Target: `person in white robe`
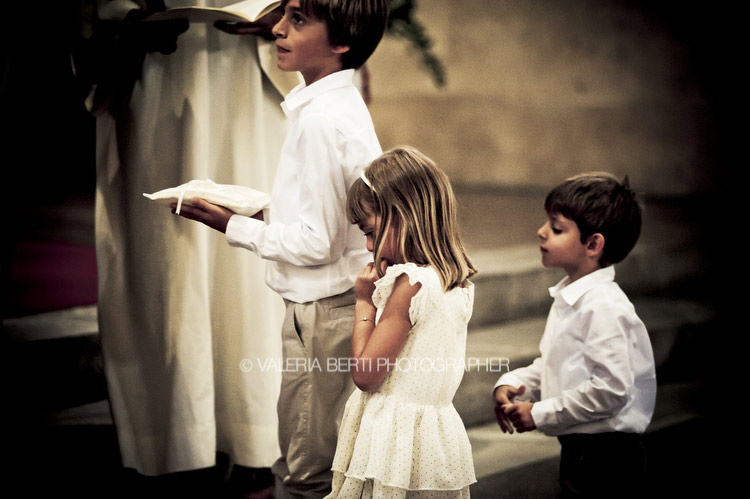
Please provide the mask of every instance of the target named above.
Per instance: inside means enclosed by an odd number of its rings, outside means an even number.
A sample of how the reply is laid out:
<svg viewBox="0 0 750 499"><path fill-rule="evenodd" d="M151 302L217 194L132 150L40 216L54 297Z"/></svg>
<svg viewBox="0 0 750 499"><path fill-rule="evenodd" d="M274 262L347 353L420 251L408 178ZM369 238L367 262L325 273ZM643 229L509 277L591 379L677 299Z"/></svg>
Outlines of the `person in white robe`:
<svg viewBox="0 0 750 499"><path fill-rule="evenodd" d="M142 195L197 179L210 179L218 183L243 185L270 192L287 124L280 105L284 95L300 81L297 73L280 73L276 67L274 44L256 36L228 34L209 24L193 24L178 39L174 53L147 52L127 102L116 102L97 117L96 243L99 287L98 311L102 349L111 407L124 466L149 476L214 466L217 452L226 453L234 464L254 468L270 467L279 455L276 406L281 374L267 360L281 358L280 331L284 310L281 298L264 284L265 263L249 252L231 247L206 226L186 223ZM142 2L115 0L99 3L99 18L118 20ZM169 7L196 5L223 7L233 1L177 0L168 2Z"/></svg>

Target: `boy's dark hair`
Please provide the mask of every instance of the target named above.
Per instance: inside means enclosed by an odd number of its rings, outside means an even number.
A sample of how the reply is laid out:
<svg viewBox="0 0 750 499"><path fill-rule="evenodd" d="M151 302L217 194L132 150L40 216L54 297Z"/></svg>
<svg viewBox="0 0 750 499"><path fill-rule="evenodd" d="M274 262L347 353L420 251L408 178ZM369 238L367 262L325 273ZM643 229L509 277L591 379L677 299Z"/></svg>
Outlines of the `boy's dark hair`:
<svg viewBox="0 0 750 499"><path fill-rule="evenodd" d="M349 50L342 54L342 69L360 68L372 54L382 38L384 33L389 9L389 0L300 0L300 7L301 11L325 22L328 28L330 45L348 46ZM284 0L281 5L286 5L288 0Z"/></svg>
<svg viewBox="0 0 750 499"><path fill-rule="evenodd" d="M571 177L553 189L546 197L545 206L546 213L558 213L575 222L581 234L581 243L585 242L592 234L599 233L603 235L605 243L599 262L602 268L622 261L634 247L639 237L641 228L641 208L634 191L630 187L627 175L621 183L616 177L607 173L588 173Z"/></svg>

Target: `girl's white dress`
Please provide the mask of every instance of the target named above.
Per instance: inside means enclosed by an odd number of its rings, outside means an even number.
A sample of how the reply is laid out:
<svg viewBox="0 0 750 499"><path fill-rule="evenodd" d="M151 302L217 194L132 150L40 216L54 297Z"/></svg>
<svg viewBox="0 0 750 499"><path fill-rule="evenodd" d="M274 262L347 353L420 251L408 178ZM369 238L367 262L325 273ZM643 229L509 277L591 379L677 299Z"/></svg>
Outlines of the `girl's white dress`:
<svg viewBox="0 0 750 499"><path fill-rule="evenodd" d="M372 392L354 391L347 403L342 420L333 466L333 483L331 497L352 498L429 497L441 498L469 497L469 484L476 482L469 440L464 425L451 401L463 377L467 328L473 305L473 285L444 292L437 274L432 268L408 263L389 267L384 277L376 282L373 297L378 320L394 287L394 283L401 274L407 274L411 284L421 283L421 287L412 300L409 313L412 326L403 350L380 386Z"/></svg>

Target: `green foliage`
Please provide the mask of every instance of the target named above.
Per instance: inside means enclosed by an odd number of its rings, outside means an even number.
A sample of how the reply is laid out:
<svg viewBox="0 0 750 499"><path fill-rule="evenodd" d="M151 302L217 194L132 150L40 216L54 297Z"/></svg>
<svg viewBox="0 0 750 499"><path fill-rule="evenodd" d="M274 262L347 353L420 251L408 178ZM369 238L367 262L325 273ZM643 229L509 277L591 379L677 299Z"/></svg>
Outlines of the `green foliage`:
<svg viewBox="0 0 750 499"><path fill-rule="evenodd" d="M387 26L386 33L393 36L401 37L409 41L421 53L421 63L431 76L435 84L439 87L443 87L446 82L446 73L443 64L431 50L432 42L428 35L426 29L413 17L417 0L390 0L391 8Z"/></svg>

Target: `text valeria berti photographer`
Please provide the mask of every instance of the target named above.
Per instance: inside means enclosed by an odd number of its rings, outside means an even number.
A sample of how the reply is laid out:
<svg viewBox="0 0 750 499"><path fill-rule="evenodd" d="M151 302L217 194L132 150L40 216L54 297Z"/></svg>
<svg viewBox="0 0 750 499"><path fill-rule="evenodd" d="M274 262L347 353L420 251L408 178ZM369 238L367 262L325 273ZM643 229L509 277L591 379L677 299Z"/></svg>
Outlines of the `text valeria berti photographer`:
<svg viewBox="0 0 750 499"><path fill-rule="evenodd" d="M391 361L387 358L368 359L364 361L351 357L329 358L324 359L299 357L279 358L243 358L238 365L243 372L249 372L254 370L284 372L345 372L375 370L386 368L390 371L411 372L442 372L459 370L497 372L509 371L509 359L504 357L483 358L471 357L463 359L449 358L399 358Z"/></svg>

